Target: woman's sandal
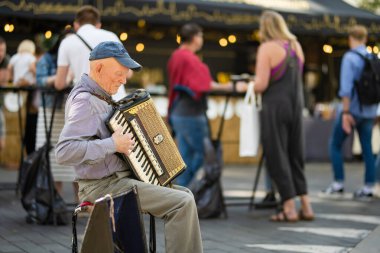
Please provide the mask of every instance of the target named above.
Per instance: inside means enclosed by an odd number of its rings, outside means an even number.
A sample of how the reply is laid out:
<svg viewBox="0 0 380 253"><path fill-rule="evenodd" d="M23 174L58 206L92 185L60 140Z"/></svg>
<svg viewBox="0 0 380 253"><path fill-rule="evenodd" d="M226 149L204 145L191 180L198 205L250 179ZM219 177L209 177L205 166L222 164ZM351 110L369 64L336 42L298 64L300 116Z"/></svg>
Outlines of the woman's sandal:
<svg viewBox="0 0 380 253"><path fill-rule="evenodd" d="M303 209L299 210L299 219L305 221L312 221L316 218L315 217L314 215L305 215L303 211L301 210Z"/></svg>
<svg viewBox="0 0 380 253"><path fill-rule="evenodd" d="M290 219L287 215L283 210L278 210L275 215L270 217L270 221L275 222L289 222L291 223L299 221L299 219L298 217Z"/></svg>

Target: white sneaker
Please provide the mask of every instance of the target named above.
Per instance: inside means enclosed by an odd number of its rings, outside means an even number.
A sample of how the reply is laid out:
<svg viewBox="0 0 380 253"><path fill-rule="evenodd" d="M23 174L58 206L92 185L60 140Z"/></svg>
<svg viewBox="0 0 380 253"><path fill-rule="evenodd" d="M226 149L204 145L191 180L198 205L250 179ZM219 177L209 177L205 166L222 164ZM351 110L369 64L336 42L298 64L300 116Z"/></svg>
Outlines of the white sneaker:
<svg viewBox="0 0 380 253"><path fill-rule="evenodd" d="M364 187L361 188L354 192L353 197L355 200L359 200L368 201L373 199L373 192L372 188L368 188L364 186Z"/></svg>
<svg viewBox="0 0 380 253"><path fill-rule="evenodd" d="M333 182L325 189L320 192L319 192L318 196L322 198L342 198L344 195L344 189L343 184Z"/></svg>

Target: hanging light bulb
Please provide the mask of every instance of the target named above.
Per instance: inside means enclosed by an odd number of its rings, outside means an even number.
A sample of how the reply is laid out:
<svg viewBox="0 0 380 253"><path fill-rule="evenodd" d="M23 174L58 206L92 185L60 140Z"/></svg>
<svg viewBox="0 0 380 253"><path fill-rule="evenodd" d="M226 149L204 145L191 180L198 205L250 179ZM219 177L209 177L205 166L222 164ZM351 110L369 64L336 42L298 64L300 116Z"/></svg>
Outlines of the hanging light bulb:
<svg viewBox="0 0 380 253"><path fill-rule="evenodd" d="M331 54L333 51L333 47L332 46L328 44L324 44L323 47L323 51L327 54Z"/></svg>
<svg viewBox="0 0 380 253"><path fill-rule="evenodd" d="M52 32L49 30L45 32L45 37L46 39L50 39L52 36Z"/></svg>
<svg viewBox="0 0 380 253"><path fill-rule="evenodd" d="M142 43L138 43L136 46L136 50L137 52L141 52L144 51L145 45Z"/></svg>
<svg viewBox="0 0 380 253"><path fill-rule="evenodd" d="M228 43L227 39L223 38L222 37L219 41L220 46L222 47L226 47L228 44Z"/></svg>
<svg viewBox="0 0 380 253"><path fill-rule="evenodd" d="M121 33L119 37L121 41L126 41L128 37L128 34L126 32L122 32L124 33Z"/></svg>
<svg viewBox="0 0 380 253"><path fill-rule="evenodd" d="M237 39L235 35L232 34L228 36L228 42L232 43L236 43Z"/></svg>

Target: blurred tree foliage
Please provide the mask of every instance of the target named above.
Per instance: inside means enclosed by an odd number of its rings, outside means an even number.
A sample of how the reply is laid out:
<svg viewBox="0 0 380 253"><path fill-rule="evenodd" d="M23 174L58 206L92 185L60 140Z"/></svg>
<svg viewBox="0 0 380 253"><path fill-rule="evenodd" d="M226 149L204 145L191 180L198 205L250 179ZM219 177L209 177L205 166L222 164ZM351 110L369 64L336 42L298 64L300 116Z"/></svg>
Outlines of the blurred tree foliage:
<svg viewBox="0 0 380 253"><path fill-rule="evenodd" d="M380 9L380 0L359 0L359 7L366 9L372 12L376 12L378 13Z"/></svg>

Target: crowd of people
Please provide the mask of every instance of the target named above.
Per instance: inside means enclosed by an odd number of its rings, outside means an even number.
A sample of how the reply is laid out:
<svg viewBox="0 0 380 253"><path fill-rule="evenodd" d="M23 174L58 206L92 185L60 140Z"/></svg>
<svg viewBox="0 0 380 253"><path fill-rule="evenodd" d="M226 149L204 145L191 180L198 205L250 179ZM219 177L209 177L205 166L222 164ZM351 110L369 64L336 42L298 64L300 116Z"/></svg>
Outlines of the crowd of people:
<svg viewBox="0 0 380 253"><path fill-rule="evenodd" d="M30 93L25 136L26 152L30 154L46 142L45 132L36 129L45 129L42 101L48 118L56 105L54 126L51 141L57 147L50 152L51 167L58 192L62 192L62 182L73 182L77 201L94 201L105 194L122 192L133 185L137 186L142 211L165 220L166 252L202 252L202 242L194 197L187 187L203 164L204 155L203 138L211 138L207 115L207 93L213 89L232 90L233 84L220 85L212 79L209 68L196 54L203 47L203 30L198 24L186 23L179 31L181 42L179 48L172 53L167 66L169 85L169 112L168 121L187 168L176 180L174 188L157 186L135 180L130 169L115 153L129 155L135 143L131 135L118 130L111 134L104 123L112 108L112 97L125 95L124 86L133 71L138 71L143 67L132 59L114 32L101 29L100 12L92 6L84 6L77 12L72 30L65 30L51 48L37 58L35 44L30 39L20 42L16 54L10 57L6 54L6 41L0 37L0 85L6 85L10 82L17 86L55 87L58 91L73 86L69 95L46 96L43 102L39 92ZM262 94L263 102L261 117L262 134L261 139L266 162L267 171L281 199L280 209L269 219L274 222L296 222L300 220L313 221L314 212L309 199L304 168L304 141L302 120L303 102L303 68L305 60L302 48L295 35L290 32L284 19L278 12L266 11L261 15L259 32L261 43L257 51L254 85L255 92ZM380 153L375 161L371 145L372 130L376 116L377 105L360 106L354 85L364 67L364 62L357 54L366 55L367 32L365 27L356 25L350 29L348 38L350 49L344 56L342 62L339 95L342 99L342 106L338 109L329 147L334 177L332 184L323 193L324 197L344 193L344 176L342 146L344 140L355 128L359 134L365 165L365 175L364 186L354 193L355 199L372 198L376 182L380 184ZM0 150L5 144L5 121L0 109ZM242 93L247 89L248 83L239 82L235 88ZM296 201L298 196L301 204L298 211Z"/></svg>

